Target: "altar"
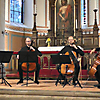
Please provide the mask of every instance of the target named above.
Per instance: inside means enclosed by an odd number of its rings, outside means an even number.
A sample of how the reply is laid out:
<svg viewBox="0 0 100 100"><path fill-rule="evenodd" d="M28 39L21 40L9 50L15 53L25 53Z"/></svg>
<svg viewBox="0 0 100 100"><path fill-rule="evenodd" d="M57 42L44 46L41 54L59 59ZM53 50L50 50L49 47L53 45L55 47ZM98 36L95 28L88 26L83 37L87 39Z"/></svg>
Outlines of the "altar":
<svg viewBox="0 0 100 100"><path fill-rule="evenodd" d="M65 47L63 46L52 46L50 47L39 47L38 50L42 52L45 51L50 51L48 52L53 51L60 51Z"/></svg>

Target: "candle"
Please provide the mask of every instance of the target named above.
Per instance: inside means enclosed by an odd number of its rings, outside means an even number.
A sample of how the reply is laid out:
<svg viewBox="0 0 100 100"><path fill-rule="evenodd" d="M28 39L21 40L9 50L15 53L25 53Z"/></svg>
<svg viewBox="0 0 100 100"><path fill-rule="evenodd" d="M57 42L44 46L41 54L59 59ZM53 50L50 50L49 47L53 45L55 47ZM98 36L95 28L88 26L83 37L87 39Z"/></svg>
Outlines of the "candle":
<svg viewBox="0 0 100 100"><path fill-rule="evenodd" d="M37 13L36 8L36 3L34 6L34 13L36 14Z"/></svg>
<svg viewBox="0 0 100 100"><path fill-rule="evenodd" d="M36 0L34 0L34 14L38 13L37 12L36 5Z"/></svg>
<svg viewBox="0 0 100 100"><path fill-rule="evenodd" d="M77 28L77 18L76 20L76 30Z"/></svg>
<svg viewBox="0 0 100 100"><path fill-rule="evenodd" d="M36 1L34 0L34 6L36 3Z"/></svg>

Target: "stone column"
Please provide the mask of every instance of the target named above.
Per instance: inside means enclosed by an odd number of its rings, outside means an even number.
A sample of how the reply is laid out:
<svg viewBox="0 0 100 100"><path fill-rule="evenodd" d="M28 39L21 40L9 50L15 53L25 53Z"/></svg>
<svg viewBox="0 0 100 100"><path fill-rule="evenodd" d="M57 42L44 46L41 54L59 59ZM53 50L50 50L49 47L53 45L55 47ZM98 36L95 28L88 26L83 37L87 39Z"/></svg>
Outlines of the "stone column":
<svg viewBox="0 0 100 100"><path fill-rule="evenodd" d="M0 0L0 51L5 49L5 45L4 40L5 36L4 38L5 28L5 0ZM1 63L0 66L0 75L1 77L2 68ZM5 74L5 70L3 68L3 75L5 75L4 72Z"/></svg>
<svg viewBox="0 0 100 100"><path fill-rule="evenodd" d="M5 46L4 43L5 45L4 40L4 34L1 34L5 32L5 0L0 0L0 50L4 50L6 48L4 48Z"/></svg>
<svg viewBox="0 0 100 100"><path fill-rule="evenodd" d="M55 28L55 0L49 0L50 12L50 23L51 21L50 25L50 29L51 31L49 36L50 36L52 42L51 43L52 46L56 45L55 44L55 37L56 39L55 34L55 30L54 32Z"/></svg>

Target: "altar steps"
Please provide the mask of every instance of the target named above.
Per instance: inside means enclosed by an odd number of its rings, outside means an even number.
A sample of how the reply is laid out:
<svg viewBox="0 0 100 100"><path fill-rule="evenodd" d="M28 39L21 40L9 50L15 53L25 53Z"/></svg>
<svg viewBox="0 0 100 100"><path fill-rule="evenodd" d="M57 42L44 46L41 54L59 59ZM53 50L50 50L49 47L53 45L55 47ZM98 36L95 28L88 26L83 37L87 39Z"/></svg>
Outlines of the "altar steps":
<svg viewBox="0 0 100 100"><path fill-rule="evenodd" d="M96 87L93 86L97 84L97 81L87 81L83 80L81 83L81 84L83 88L80 88L78 84L75 88L73 85L66 85L63 89L63 86L61 84L55 85L56 80L39 80L40 84L38 84L38 85L31 81L28 81L28 83L31 83L27 85L29 86L23 86L21 85L26 83L26 81L24 81L24 83L17 85L16 83L20 80L18 79L5 79L13 86L11 87L7 86L9 85L1 84L0 87L0 100L100 100L100 89L99 89ZM1 83L1 79L0 81Z"/></svg>

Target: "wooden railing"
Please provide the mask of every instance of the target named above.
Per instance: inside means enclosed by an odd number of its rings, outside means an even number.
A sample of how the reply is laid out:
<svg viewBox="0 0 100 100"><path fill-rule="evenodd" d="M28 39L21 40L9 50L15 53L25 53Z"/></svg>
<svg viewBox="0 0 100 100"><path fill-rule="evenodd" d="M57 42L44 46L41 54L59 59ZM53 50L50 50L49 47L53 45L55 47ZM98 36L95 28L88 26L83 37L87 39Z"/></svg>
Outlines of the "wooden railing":
<svg viewBox="0 0 100 100"><path fill-rule="evenodd" d="M59 52L57 51L45 51L47 52L42 52L43 55L40 57L38 57L38 61L40 65L41 69L56 69L56 65L51 63L53 62L52 61L50 55L52 54L56 54ZM92 57L95 57L89 54L91 52L89 50L85 50L84 52L85 54L83 58L82 56L81 66L82 64L81 68L83 69L87 69L88 70L90 64L92 64L94 60L94 58ZM9 64L5 64L5 70L9 72L10 70L10 72L13 71L11 72L16 71L18 70L18 61L17 56L18 52L14 52L10 62Z"/></svg>
<svg viewBox="0 0 100 100"><path fill-rule="evenodd" d="M42 56L38 58L38 62L39 62L41 68L39 73L39 77L44 78L57 78L59 74L57 70L56 69L56 65L52 64L51 60L51 56L49 55L53 54L57 54L59 52L57 51L45 51L47 52L42 52L43 55ZM88 72L93 63L94 59L95 52L93 55L90 55L90 51L89 50L85 50L84 53L85 53L84 57L81 57L80 61L79 65L80 63L80 68L81 68L79 76L79 78L83 79L87 79L89 75L88 76ZM6 75L7 78L19 78L18 69L18 65L17 52L14 52L14 53L11 59L10 63L5 65ZM33 77L33 74L32 75Z"/></svg>

